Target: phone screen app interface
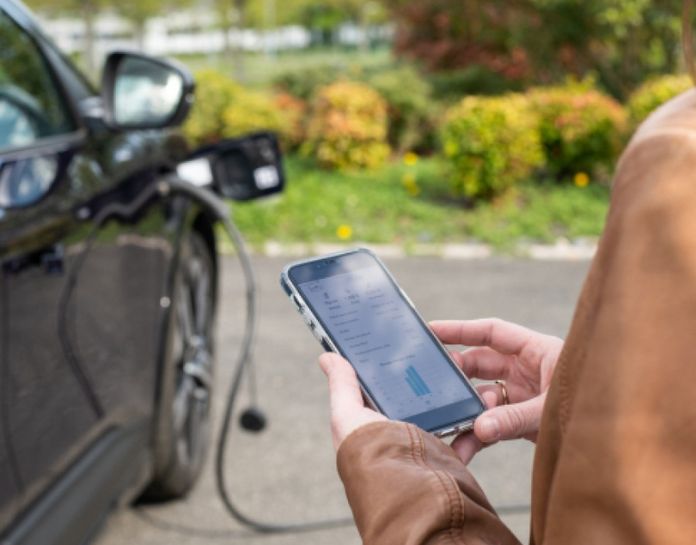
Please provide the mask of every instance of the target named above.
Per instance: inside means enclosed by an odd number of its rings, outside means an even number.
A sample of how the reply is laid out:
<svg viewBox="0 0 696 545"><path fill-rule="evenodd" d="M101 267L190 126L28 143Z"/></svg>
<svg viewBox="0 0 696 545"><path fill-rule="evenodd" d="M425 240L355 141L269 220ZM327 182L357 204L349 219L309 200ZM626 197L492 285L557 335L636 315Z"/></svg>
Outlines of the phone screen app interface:
<svg viewBox="0 0 696 545"><path fill-rule="evenodd" d="M404 301L380 267L368 267L348 273L343 273L303 283L299 285L305 299L356 369L361 378L388 416L395 419L401 419L459 402L472 396L464 386L462 378L452 367L428 335L408 304Z"/></svg>

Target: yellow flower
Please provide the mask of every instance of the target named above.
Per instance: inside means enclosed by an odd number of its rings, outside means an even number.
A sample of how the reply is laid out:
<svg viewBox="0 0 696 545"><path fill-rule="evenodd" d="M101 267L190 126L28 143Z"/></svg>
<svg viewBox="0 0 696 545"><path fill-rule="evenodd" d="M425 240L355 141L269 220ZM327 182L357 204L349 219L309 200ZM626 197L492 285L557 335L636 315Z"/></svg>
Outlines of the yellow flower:
<svg viewBox="0 0 696 545"><path fill-rule="evenodd" d="M578 187L583 188L587 186L589 184L590 180L589 176L586 173L582 172L578 172L574 177L574 184Z"/></svg>
<svg viewBox="0 0 696 545"><path fill-rule="evenodd" d="M342 240L347 240L351 238L353 233L352 227L345 224L343 224L337 227L336 233L337 237Z"/></svg>
<svg viewBox="0 0 696 545"><path fill-rule="evenodd" d="M412 196L417 196L421 191L419 186L418 186L416 177L414 173L408 172L403 175L402 179L402 183L408 193Z"/></svg>
<svg viewBox="0 0 696 545"><path fill-rule="evenodd" d="M410 195L415 197L415 196L419 195L421 191L419 186L415 184L411 186L406 187L407 191Z"/></svg>
<svg viewBox="0 0 696 545"><path fill-rule="evenodd" d="M404 164L408 166L413 166L418 162L419 158L417 154L413 152L408 152L404 154L403 159Z"/></svg>
<svg viewBox="0 0 696 545"><path fill-rule="evenodd" d="M450 157L454 156L458 153L459 149L459 147L456 142L450 140L445 143L445 152L446 156Z"/></svg>

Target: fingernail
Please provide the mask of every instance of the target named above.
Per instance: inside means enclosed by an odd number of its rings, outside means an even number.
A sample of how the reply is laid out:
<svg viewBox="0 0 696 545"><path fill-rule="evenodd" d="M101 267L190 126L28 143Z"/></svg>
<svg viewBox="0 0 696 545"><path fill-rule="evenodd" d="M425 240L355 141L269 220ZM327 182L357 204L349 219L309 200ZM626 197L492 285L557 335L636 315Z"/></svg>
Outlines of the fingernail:
<svg viewBox="0 0 696 545"><path fill-rule="evenodd" d="M479 420L479 427L481 435L480 439L486 442L493 442L498 440L500 436L500 430L498 422L495 418L488 417L484 417Z"/></svg>

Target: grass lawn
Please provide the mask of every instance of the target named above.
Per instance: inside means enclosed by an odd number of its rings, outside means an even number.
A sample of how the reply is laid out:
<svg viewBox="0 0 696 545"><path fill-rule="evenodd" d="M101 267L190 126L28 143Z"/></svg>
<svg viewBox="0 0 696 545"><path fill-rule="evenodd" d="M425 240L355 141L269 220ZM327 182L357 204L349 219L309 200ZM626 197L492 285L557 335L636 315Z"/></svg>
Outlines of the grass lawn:
<svg viewBox="0 0 696 545"><path fill-rule="evenodd" d="M414 165L392 164L373 172L340 173L320 170L309 160L290 156L286 161L288 184L283 195L263 201L232 204L233 214L240 228L251 243L257 246L268 240L284 242L344 242L357 241L411 245L417 243L432 243L480 241L504 250L524 241L552 241L561 236L572 238L597 236L601 233L608 204L609 189L598 184L583 188L543 183L523 185L493 203L483 203L473 207L450 196L445 165L435 159L420 159Z"/></svg>

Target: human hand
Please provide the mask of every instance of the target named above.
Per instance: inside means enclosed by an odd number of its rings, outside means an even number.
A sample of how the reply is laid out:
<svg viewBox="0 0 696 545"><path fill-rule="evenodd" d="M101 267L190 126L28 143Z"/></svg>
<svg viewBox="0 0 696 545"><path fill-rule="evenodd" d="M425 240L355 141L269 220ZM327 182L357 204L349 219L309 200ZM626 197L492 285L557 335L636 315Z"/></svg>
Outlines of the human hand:
<svg viewBox="0 0 696 545"><path fill-rule="evenodd" d="M334 353L327 352L320 356L319 363L329 382L331 426L334 447L337 451L342 442L352 431L365 424L388 420L385 416L365 406L358 380L353 368L344 358Z"/></svg>
<svg viewBox="0 0 696 545"><path fill-rule="evenodd" d="M452 357L469 378L505 380L510 405L502 405L501 388L497 385L482 385L478 388L488 408L476 421L473 433L461 434L451 445L466 464L483 445L503 440L523 437L535 441L546 395L557 359L563 346L562 339L535 332L524 327L497 319L467 321L432 321L430 326L444 344L461 344L474 347L462 352L453 352ZM365 406L355 371L345 359L334 353L325 353L319 359L320 366L328 378L331 404L331 424L334 447L338 448L347 435L359 427L368 423L388 420L385 416Z"/></svg>
<svg viewBox="0 0 696 545"><path fill-rule="evenodd" d="M502 405L502 390L500 385L482 385L478 388L488 408L475 422L474 433L462 434L453 441L452 446L464 462L468 463L475 453L484 446L502 440L525 438L535 442L547 392L553 372L564 343L562 339L537 332L515 324L497 319L485 319L466 321L436 321L430 323L432 330L444 344L459 344L472 347L461 352L452 352L452 357L468 377L489 380L504 380L508 396L509 405Z"/></svg>

